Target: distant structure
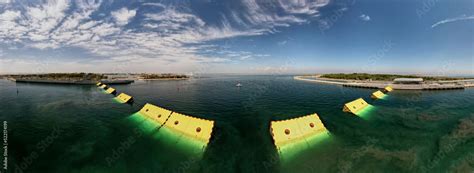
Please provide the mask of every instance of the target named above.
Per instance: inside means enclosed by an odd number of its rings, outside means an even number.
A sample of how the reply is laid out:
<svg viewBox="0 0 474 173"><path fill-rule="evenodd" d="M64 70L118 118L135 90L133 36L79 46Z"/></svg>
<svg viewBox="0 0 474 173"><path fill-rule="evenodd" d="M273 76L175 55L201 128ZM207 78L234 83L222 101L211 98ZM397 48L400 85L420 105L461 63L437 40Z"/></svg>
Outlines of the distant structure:
<svg viewBox="0 0 474 173"><path fill-rule="evenodd" d="M423 82L423 78L398 78L394 79L394 84L422 84Z"/></svg>

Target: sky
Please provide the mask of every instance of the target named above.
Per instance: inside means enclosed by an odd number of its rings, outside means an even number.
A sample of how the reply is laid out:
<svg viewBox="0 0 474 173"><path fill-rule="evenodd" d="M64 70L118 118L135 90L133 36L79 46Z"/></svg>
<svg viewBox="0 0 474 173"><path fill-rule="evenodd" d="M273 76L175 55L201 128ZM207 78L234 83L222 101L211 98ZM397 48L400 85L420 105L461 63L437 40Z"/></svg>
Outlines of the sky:
<svg viewBox="0 0 474 173"><path fill-rule="evenodd" d="M154 1L138 0L33 0L0 0L0 73L98 72L103 73L184 73L188 74L209 73L276 74L303 73L351 73L355 72L444 75L474 75L474 0L267 0L158 0Z"/></svg>

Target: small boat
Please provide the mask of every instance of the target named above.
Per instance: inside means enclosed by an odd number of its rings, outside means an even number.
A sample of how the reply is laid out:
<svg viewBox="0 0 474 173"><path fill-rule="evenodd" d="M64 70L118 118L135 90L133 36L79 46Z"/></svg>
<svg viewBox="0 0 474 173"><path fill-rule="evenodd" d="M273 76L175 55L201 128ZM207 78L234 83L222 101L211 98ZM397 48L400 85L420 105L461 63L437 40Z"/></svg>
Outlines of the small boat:
<svg viewBox="0 0 474 173"><path fill-rule="evenodd" d="M242 87L242 84L241 83L237 83L236 86L237 87Z"/></svg>

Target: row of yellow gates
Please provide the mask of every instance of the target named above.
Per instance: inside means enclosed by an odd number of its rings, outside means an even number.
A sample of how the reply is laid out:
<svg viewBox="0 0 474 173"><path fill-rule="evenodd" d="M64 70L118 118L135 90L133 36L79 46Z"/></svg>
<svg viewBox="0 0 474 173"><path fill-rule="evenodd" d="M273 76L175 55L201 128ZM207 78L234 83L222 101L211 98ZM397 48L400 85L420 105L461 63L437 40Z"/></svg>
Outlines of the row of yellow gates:
<svg viewBox="0 0 474 173"><path fill-rule="evenodd" d="M328 131L316 113L309 115L305 116L291 119L279 121L272 121L270 127L270 131L274 141L275 145L281 154L292 153L300 148L305 148L301 146L310 144L315 137L324 135L328 133ZM363 98L359 98L355 100L347 103L343 106L343 111L351 113L357 115L365 109L371 106ZM371 94L372 99L382 99L386 97L385 93L393 91L393 87L388 86L383 89L383 92L379 90ZM293 152L286 150L294 150Z"/></svg>
<svg viewBox="0 0 474 173"><path fill-rule="evenodd" d="M202 119L174 112L161 107L146 103L138 113L147 117L160 125L160 127L164 127L174 132L185 136L190 139L200 143L199 147L205 149L210 140L213 131L214 121ZM312 138L321 134L327 134L328 131L316 113L313 114L291 119L278 121L270 121L270 133L273 139L275 146L280 152L289 146L293 146L299 143L310 143ZM353 101L346 103L343 108L343 112L349 112L356 115L363 110L370 106L364 99L360 98ZM379 90L371 94L371 97L375 99L381 99L385 97L387 92L393 91L392 87L388 86L384 88L383 92ZM120 93L115 99L122 103L129 103L133 101L132 97L124 93ZM103 89L106 93L116 95L116 90L113 88L99 82L97 86Z"/></svg>
<svg viewBox="0 0 474 173"><path fill-rule="evenodd" d="M116 100L122 103L129 103L133 102L133 98L131 96L124 93L120 93L119 95L114 98ZM107 85L100 82L96 84L98 87L104 89L104 90L106 93L116 95L117 92L116 89L113 88L108 86Z"/></svg>
<svg viewBox="0 0 474 173"><path fill-rule="evenodd" d="M148 118L154 122L157 123L160 128L165 128L181 135L191 140L197 148L203 149L206 147L210 140L214 125L214 121L202 119L186 115L169 110L161 107L146 103L143 107L138 113ZM122 93L114 98L121 103L131 103L133 100L132 96ZM114 88L110 87L100 82L96 84L99 88L103 88L106 93L116 95L116 91Z"/></svg>
<svg viewBox="0 0 474 173"><path fill-rule="evenodd" d="M363 110L371 105L364 100L365 99L359 98L355 100L347 103L344 105L343 110L345 112L349 112L356 115ZM371 98L376 99L382 99L386 97L386 93L393 91L393 88L389 86L388 86L383 89L383 92L379 90L373 93L372 92Z"/></svg>

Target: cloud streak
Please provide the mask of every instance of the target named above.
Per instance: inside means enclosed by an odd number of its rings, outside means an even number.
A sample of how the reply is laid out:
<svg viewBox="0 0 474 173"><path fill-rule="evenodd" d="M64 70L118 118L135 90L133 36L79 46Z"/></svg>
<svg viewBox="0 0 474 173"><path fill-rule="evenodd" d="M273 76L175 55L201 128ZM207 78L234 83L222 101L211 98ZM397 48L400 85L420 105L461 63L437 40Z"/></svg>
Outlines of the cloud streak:
<svg viewBox="0 0 474 173"><path fill-rule="evenodd" d="M463 15L461 16L453 18L450 18L437 22L430 27L433 28L434 28L440 25L441 25L454 22L461 21L470 20L474 20L474 15L469 16Z"/></svg>

